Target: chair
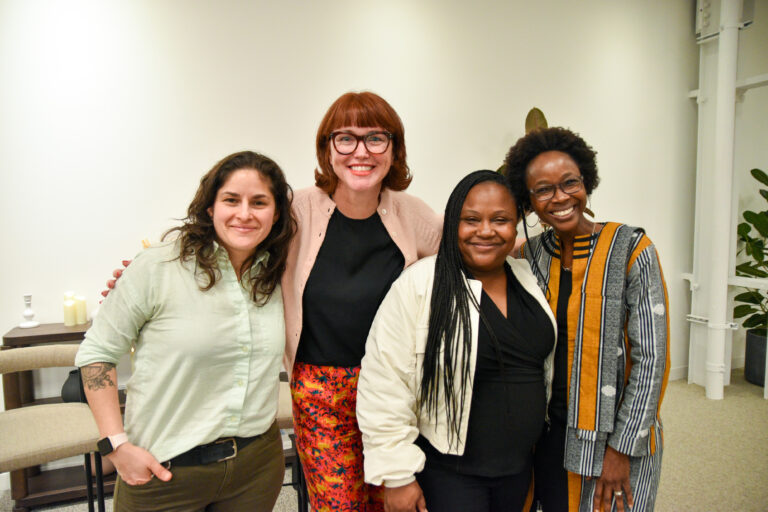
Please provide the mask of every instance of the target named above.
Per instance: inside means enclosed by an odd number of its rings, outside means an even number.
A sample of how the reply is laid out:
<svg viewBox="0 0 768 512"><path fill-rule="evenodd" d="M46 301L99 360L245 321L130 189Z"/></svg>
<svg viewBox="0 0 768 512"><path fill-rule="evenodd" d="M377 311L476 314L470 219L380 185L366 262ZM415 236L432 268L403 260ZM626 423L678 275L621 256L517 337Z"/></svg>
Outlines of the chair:
<svg viewBox="0 0 768 512"><path fill-rule="evenodd" d="M84 403L51 403L23 407L0 412L0 473L35 466L63 458L84 454L86 483L90 512L93 512L93 500L90 453L94 452L99 432L88 405ZM0 375L49 367L72 367L78 348L77 344L58 344L0 350ZM97 491L99 512L105 511L101 477L101 457L96 455Z"/></svg>
<svg viewBox="0 0 768 512"><path fill-rule="evenodd" d="M292 432L290 435L291 444L291 448L284 451L286 464L291 466L291 481L283 486L290 485L297 491L298 512L309 512L309 506L308 494L302 466L295 445L295 437ZM281 430L293 428L292 404L290 389L286 372L281 372L280 376L278 410L276 421Z"/></svg>

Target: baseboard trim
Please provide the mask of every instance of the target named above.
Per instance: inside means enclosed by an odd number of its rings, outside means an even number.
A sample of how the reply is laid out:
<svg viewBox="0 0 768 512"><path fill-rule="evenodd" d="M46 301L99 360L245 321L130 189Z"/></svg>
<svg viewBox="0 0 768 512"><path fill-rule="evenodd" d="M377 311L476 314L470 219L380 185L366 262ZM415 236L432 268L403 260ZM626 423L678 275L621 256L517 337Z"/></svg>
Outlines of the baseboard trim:
<svg viewBox="0 0 768 512"><path fill-rule="evenodd" d="M688 375L688 365L674 368L670 368L669 380L675 380L686 379ZM745 364L745 357L738 357L731 360L731 371L738 369L743 369Z"/></svg>
<svg viewBox="0 0 768 512"><path fill-rule="evenodd" d="M669 374L669 380L675 380L686 379L688 374L688 366L681 366L683 367L671 368Z"/></svg>

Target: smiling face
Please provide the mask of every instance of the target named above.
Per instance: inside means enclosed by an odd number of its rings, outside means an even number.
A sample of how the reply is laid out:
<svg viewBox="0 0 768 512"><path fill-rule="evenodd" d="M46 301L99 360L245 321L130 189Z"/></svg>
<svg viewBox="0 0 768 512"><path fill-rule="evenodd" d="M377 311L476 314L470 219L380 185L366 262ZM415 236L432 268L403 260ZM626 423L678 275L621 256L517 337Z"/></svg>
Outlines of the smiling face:
<svg viewBox="0 0 768 512"><path fill-rule="evenodd" d="M330 144L330 162L334 172L338 179L337 192L347 193L379 191L381 187L381 182L387 175L392 165L393 157L393 146L392 142L383 154L370 153L362 142L359 142L357 147L351 154L345 155L338 153L332 144ZM346 132L360 136L363 136L372 132L386 131L380 127L352 127L348 126L332 130L336 132Z"/></svg>
<svg viewBox="0 0 768 512"><path fill-rule="evenodd" d="M472 188L467 195L461 210L458 231L459 250L468 269L476 278L493 273L502 272L505 259L514 247L517 233L516 228L518 217L516 204L510 190L498 183L490 181L480 183Z"/></svg>
<svg viewBox="0 0 768 512"><path fill-rule="evenodd" d="M533 190L543 186L555 186L554 196L546 200L538 200L532 193L530 197L532 207L542 222L551 225L560 236L574 236L589 233L591 224L583 215L587 202L587 194L584 186L580 186L575 192L569 193L563 192L559 185L567 180L581 177L581 173L576 163L568 154L558 151L548 151L540 154L530 162L527 168L526 179L527 189Z"/></svg>
<svg viewBox="0 0 768 512"><path fill-rule="evenodd" d="M244 261L252 254L254 250L269 234L278 217L270 180L254 169L240 169L231 173L217 192L214 204L207 210L213 221L217 241L227 252L234 268L238 271Z"/></svg>

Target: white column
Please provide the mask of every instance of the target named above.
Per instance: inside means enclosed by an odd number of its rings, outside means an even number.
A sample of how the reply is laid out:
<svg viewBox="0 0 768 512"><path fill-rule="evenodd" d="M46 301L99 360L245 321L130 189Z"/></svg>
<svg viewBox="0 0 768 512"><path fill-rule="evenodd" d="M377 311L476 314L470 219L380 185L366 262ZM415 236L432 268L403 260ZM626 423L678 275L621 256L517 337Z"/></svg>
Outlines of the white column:
<svg viewBox="0 0 768 512"><path fill-rule="evenodd" d="M706 370L706 397L712 399L723 399L725 361L725 348L727 323L729 260L731 238L731 204L733 172L735 101L736 73L738 49L738 37L742 0L722 0L721 4L715 115L715 171L711 185L714 191L712 209L713 215L710 229L712 233L710 250L711 270L709 277L709 298Z"/></svg>

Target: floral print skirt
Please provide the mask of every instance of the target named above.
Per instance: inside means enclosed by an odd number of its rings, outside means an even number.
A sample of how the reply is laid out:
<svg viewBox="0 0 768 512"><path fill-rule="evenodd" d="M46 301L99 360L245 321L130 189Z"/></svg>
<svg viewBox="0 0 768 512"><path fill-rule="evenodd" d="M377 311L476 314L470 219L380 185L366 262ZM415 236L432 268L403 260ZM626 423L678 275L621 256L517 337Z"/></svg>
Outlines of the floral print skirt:
<svg viewBox="0 0 768 512"><path fill-rule="evenodd" d="M383 487L367 485L364 481L362 440L356 417L356 394L360 367L341 367L319 366L298 362L294 366L291 387L294 423L297 450L304 469L312 511L383 512Z"/></svg>

